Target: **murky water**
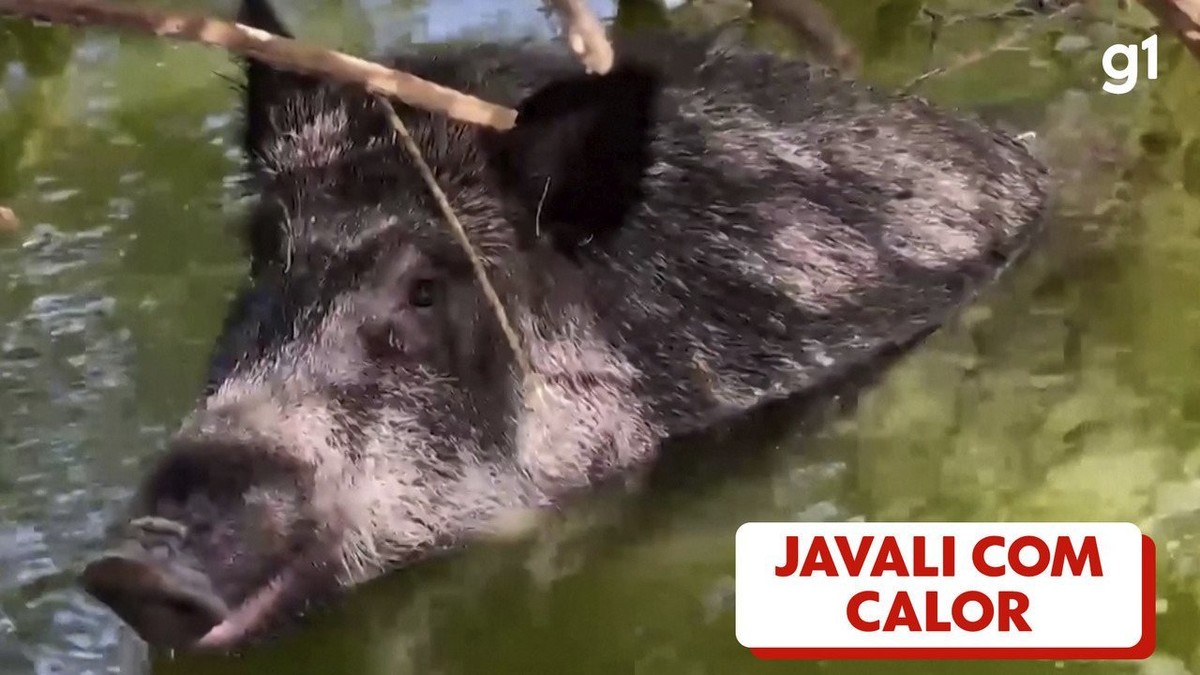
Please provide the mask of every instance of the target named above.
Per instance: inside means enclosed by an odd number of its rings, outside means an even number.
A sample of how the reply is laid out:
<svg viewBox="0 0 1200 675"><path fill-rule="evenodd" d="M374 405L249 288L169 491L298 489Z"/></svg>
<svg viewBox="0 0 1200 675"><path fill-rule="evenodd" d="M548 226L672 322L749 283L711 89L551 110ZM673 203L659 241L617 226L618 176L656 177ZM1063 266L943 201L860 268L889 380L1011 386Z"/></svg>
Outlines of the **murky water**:
<svg viewBox="0 0 1200 675"><path fill-rule="evenodd" d="M765 673L786 672L875 673L1200 672L1200 302L1200 69L1163 35L1159 76L1122 97L1101 94L1100 54L1109 43L1141 40L1127 25L1145 17L1114 14L1115 21L1074 24L1037 18L1041 29L1020 46L928 80L920 90L930 98L1036 133L1064 186L1048 239L1028 262L862 396L854 410L826 415L754 442L724 440L719 450L672 462L654 489L639 496L596 495L544 527L532 541L481 546L461 556L383 580L288 640L237 659L158 659L155 673ZM158 451L195 393L225 304L244 269L230 227L241 208L235 190L235 93L217 73L236 73L221 53L93 32L88 34L0 23L0 201L17 211L25 226L0 238L0 673L116 673L123 662L122 631L112 616L75 590L71 574L101 546L105 526L133 485L142 459ZM1161 560L1159 652L1146 663L758 663L733 639L732 532L747 519L1132 519L1157 538ZM280 8L302 35L363 52L397 41L547 34L548 24L532 0L290 1ZM917 0L827 2L864 53L866 78L893 86L1011 33L1030 20L959 20L1003 7L1006 3L966 0L926 3L947 19L934 23ZM213 12L229 12L229 3L208 2Z"/></svg>

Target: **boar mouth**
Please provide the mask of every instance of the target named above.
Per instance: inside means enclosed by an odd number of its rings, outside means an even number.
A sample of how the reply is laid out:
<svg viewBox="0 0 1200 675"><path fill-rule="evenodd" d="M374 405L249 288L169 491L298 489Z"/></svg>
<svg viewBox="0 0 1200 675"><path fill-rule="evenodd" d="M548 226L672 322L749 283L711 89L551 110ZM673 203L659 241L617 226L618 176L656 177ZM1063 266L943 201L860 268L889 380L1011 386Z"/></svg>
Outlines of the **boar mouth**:
<svg viewBox="0 0 1200 675"><path fill-rule="evenodd" d="M82 576L83 587L91 595L109 607L150 644L174 648L188 647L225 620L229 613L226 604L212 588L206 577L182 565L165 565L121 550L103 556L86 567Z"/></svg>
<svg viewBox="0 0 1200 675"><path fill-rule="evenodd" d="M256 590L241 604L231 607L213 590L206 577L183 566L168 566L130 557L122 553L110 553L89 564L82 573L82 584L88 593L109 607L144 640L151 645L179 649L218 650L236 647L269 622L295 575L291 568L286 568Z"/></svg>
<svg viewBox="0 0 1200 675"><path fill-rule="evenodd" d="M298 561L286 566L252 591L241 603L231 607L215 589L210 578L191 556L179 549L179 532L164 534L163 523L175 525L162 519L151 518L135 525L136 534L125 540L120 547L106 553L86 566L79 580L87 593L110 608L145 641L154 646L178 649L229 649L237 646L264 629L276 616L287 595L287 590L299 582Z"/></svg>

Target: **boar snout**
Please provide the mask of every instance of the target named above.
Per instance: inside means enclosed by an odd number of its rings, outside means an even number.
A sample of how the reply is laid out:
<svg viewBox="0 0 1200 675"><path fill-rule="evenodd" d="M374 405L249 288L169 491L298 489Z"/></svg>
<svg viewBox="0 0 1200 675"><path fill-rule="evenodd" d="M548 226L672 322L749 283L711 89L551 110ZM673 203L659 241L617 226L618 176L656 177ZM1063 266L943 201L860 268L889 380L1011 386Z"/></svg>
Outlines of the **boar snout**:
<svg viewBox="0 0 1200 675"><path fill-rule="evenodd" d="M131 522L128 536L117 546L89 564L82 573L82 585L88 593L109 607L136 631L142 639L153 645L173 648L191 646L224 619L228 612L226 604L214 589L208 577L179 550L186 529L174 521L157 518L143 518Z"/></svg>

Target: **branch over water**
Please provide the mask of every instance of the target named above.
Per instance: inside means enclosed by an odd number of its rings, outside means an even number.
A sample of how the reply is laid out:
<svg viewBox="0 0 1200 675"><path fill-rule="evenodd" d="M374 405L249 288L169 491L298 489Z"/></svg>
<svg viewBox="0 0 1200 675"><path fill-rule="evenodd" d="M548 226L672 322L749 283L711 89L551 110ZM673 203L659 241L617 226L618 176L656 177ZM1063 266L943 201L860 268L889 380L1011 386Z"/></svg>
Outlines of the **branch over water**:
<svg viewBox="0 0 1200 675"><path fill-rule="evenodd" d="M224 48L231 52L265 62L284 70L328 78L335 81L362 86L370 91L432 112L441 113L460 121L506 130L514 126L516 111L370 61L339 52L310 45L245 25L182 12L171 12L120 5L100 0L0 0L0 14L75 26L104 26Z"/></svg>

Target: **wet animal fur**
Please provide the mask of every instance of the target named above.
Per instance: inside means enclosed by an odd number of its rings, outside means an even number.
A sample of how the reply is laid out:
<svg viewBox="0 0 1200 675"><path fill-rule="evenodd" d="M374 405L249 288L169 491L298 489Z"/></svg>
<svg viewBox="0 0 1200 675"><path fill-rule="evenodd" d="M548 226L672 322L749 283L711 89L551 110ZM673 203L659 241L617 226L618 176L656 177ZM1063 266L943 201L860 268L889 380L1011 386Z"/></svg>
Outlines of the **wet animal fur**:
<svg viewBox="0 0 1200 675"><path fill-rule="evenodd" d="M1008 266L1033 239L1047 203L1045 171L1023 146L1002 133L939 111L917 99L890 97L808 65L674 35L618 36L618 66L608 76L590 76L558 45L448 46L394 57L396 67L519 110L518 126L505 135L397 105L478 250L547 387L546 397L524 401L513 359L457 245L375 100L353 90L249 63L245 143L258 201L245 232L252 272L218 343L205 395L139 498L137 510L168 515L194 526L191 543L233 604L303 552L317 550L337 584L351 585L429 553L464 543L516 511L553 506L574 490L645 467L666 438L709 428L771 401L815 391L932 331ZM284 33L263 2L250 0L241 20ZM207 465L242 468L240 481L221 482Z"/></svg>

